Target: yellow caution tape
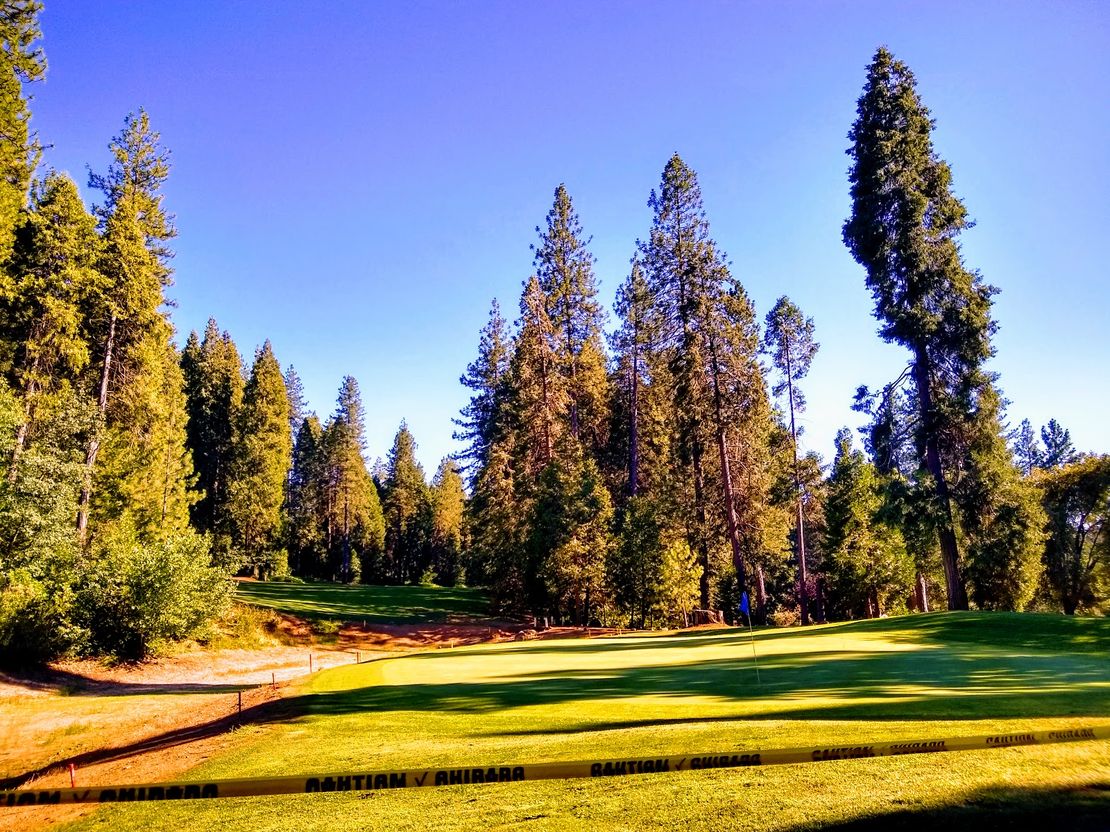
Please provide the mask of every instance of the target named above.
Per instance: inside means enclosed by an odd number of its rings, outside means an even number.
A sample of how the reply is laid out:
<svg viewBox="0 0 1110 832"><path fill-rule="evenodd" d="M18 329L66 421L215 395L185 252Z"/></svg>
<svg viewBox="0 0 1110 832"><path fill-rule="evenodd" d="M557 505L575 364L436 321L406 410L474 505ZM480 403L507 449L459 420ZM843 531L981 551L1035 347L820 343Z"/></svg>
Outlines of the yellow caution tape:
<svg viewBox="0 0 1110 832"><path fill-rule="evenodd" d="M0 791L0 806L19 806L215 798L386 789L615 776L733 767L758 766L1023 746L1110 739L1110 727L1079 727L1068 729L956 738L912 740L885 743L661 756L615 758L569 762L399 770L353 771L312 776L295 776L89 787L84 789L60 789Z"/></svg>

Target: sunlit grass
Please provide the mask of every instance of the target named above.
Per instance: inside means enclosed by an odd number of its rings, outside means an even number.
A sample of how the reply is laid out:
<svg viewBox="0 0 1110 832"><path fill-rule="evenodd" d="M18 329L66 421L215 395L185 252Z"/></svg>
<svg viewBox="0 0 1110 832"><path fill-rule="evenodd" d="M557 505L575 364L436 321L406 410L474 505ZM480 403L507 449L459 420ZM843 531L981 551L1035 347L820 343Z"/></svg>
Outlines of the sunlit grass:
<svg viewBox="0 0 1110 832"><path fill-rule="evenodd" d="M288 720L246 730L233 753L200 767L193 777L260 776L349 769L414 768L770 748L954 736L1110 723L1110 625L1101 619L1059 624L1055 618L1037 618L1030 628L1021 617L967 614L928 616L799 630L757 632L758 683L749 635L736 629L683 636L501 644L431 652L317 673L290 704ZM746 770L650 775L616 781L543 782L382 793L231 800L217 803L110 807L84 825L136 829L154 824L183 829L282 829L665 828L802 829L821 824L857 825L879 816L980 829L987 814L1028 818L1065 808L1076 825L1110 814L1110 746L1094 742L1060 747L1010 749Z"/></svg>
<svg viewBox="0 0 1110 832"><path fill-rule="evenodd" d="M425 586L381 586L317 583L239 582L236 594L238 600L307 618L371 623L404 624L462 622L479 619L487 614L488 598L481 590L469 588Z"/></svg>

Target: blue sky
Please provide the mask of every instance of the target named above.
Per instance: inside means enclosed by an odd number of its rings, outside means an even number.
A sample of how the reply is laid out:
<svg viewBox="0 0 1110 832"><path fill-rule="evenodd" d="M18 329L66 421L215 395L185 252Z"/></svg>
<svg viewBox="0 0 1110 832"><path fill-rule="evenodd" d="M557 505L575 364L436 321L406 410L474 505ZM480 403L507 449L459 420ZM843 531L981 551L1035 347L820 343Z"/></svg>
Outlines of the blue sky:
<svg viewBox="0 0 1110 832"><path fill-rule="evenodd" d="M296 365L314 409L329 414L343 374L359 379L367 411L368 456L384 455L402 418L408 419L428 474L453 449L450 420L468 397L456 380L473 354L493 296L514 319L520 287L531 268L530 245L560 182L566 183L592 242L603 298L608 304L651 220L646 198L675 150L699 173L711 228L763 316L780 294L789 294L815 321L822 347L807 381L806 443L828 456L837 427L860 423L849 404L858 384L880 385L898 375L907 355L878 340L862 273L841 243L840 229L849 209L846 138L869 58L881 43L910 65L936 121L935 146L953 168L955 187L979 225L962 238L966 261L999 288L995 361L1014 421L1060 419L1080 449L1109 451L1110 191L1110 4L1100 3L335 2L171 2L48 0L42 18L49 75L34 91L33 124L49 147L44 162L84 180L108 164L107 144L128 112L145 106L173 157L166 206L177 215L175 310L179 339L214 315L248 357L268 337L283 365Z"/></svg>

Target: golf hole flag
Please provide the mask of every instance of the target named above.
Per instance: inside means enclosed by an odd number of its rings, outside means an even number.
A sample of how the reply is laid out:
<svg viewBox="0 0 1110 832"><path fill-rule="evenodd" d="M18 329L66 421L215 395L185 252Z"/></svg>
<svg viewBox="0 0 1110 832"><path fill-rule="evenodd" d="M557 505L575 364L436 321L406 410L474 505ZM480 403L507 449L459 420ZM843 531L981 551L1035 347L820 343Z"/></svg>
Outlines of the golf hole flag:
<svg viewBox="0 0 1110 832"><path fill-rule="evenodd" d="M742 593L738 608L739 611L743 616L748 617L750 613L750 606L747 592L746 591Z"/></svg>

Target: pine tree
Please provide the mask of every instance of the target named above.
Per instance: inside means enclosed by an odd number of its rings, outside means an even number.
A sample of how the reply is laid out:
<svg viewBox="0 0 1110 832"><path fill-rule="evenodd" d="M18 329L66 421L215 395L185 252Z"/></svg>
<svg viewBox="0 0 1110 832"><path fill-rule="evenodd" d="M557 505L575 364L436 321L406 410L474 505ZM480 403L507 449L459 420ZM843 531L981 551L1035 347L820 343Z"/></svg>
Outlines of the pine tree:
<svg viewBox="0 0 1110 832"><path fill-rule="evenodd" d="M661 591L663 576L663 529L658 512L648 497L633 495L625 503L618 522L618 531L606 564L606 577L615 606L627 617L630 628L646 628Z"/></svg>
<svg viewBox="0 0 1110 832"><path fill-rule="evenodd" d="M641 490L641 452L645 388L649 386L648 358L655 346L656 337L654 332L653 301L638 258L634 256L629 276L618 290L616 301L616 312L621 324L613 339L618 371L615 387L621 406L617 408L624 416L628 431L610 431L613 436L626 436L626 494L634 498Z"/></svg>
<svg viewBox="0 0 1110 832"><path fill-rule="evenodd" d="M1024 419L1014 434L1012 450L1015 462L1026 477L1036 469L1041 467L1044 460L1044 450L1037 438L1029 419Z"/></svg>
<svg viewBox="0 0 1110 832"><path fill-rule="evenodd" d="M21 222L20 214L26 203L30 181L42 148L29 129L30 111L23 85L44 79L46 63L42 49L35 44L42 37L37 17L43 6L38 0L7 0L0 15L0 262L6 261L11 251L16 230Z"/></svg>
<svg viewBox="0 0 1110 832"><path fill-rule="evenodd" d="M844 428L837 436L838 452L833 464L825 511L827 522L825 574L829 583L831 612L840 617L878 617L910 594L914 570L912 558L907 554L900 531L882 520L880 513L883 503L882 486L877 472L860 451L852 449L850 432Z"/></svg>
<svg viewBox="0 0 1110 832"><path fill-rule="evenodd" d="M151 130L146 112L126 117L123 130L110 146L114 160L105 175L90 174L90 186L104 193L105 203L96 209L105 245L97 267L103 277L103 303L93 316L96 378L91 379L104 427L93 432L86 451L86 471L76 525L83 538L88 523L89 507L100 448L106 442L127 453L137 465L164 455L156 444L177 442L175 436L145 437L145 449L128 445L137 423L143 423L157 430L164 415L135 409L142 404L159 411L156 391L164 390L172 399L174 383L165 361L173 330L161 309L165 288L172 283L167 243L176 233L162 205L161 187L169 174L168 154L159 144L159 135ZM130 468L121 460L112 460L113 476L140 480L149 475L140 468ZM185 417L174 412L172 433L184 433ZM164 456L181 457L185 450L167 445ZM128 492L130 485L108 483L120 493ZM164 406L175 412L176 405L167 401Z"/></svg>
<svg viewBox="0 0 1110 832"><path fill-rule="evenodd" d="M804 317L800 309L787 297L783 295L767 315L765 341L781 380L772 390L777 397L786 392L790 424L797 520L795 535L797 551L799 596L802 625L809 624L808 585L805 527L800 476L798 465L798 430L796 426L796 412L804 412L805 398L797 385L807 374L819 346L813 337L814 329L813 319Z"/></svg>
<svg viewBox="0 0 1110 832"><path fill-rule="evenodd" d="M292 442L289 430L289 399L280 368L268 339L257 352L234 426L232 458L228 486L228 509L234 532L233 540L245 563L262 579L287 569L287 555L281 546L282 514L287 476L291 466Z"/></svg>
<svg viewBox="0 0 1110 832"><path fill-rule="evenodd" d="M672 399L675 437L679 461L689 472L692 515L683 518L701 569L700 592L702 606L708 608L711 602L710 534L705 455L705 445L711 416L704 374L705 344L697 320L709 302L706 284L718 259L704 214L700 188L695 174L675 153L664 168L659 192L653 190L648 203L654 214L649 240L640 244L642 261L658 311L659 347L665 353L673 380Z"/></svg>
<svg viewBox="0 0 1110 832"><path fill-rule="evenodd" d="M962 529L967 543L965 571L976 604L983 609L1022 610L1033 597L1039 580L1045 519L1035 488L1020 473L1002 435L1001 396L988 384L978 392L975 410L963 428L960 444L965 448L962 470L952 492L959 509Z"/></svg>
<svg viewBox="0 0 1110 832"><path fill-rule="evenodd" d="M549 464L541 474L534 505L529 550L533 560L532 571L543 580L543 586L534 586L530 594L533 609L550 609L560 619L565 613L577 624L589 626L606 606L605 567L611 547L612 506L610 498L595 462L580 451L570 450L560 459Z"/></svg>
<svg viewBox="0 0 1110 832"><path fill-rule="evenodd" d="M188 414L187 437L197 473L198 498L191 512L192 523L198 531L215 534L219 550L226 550L230 543L233 527L229 512L229 483L234 452L233 441L235 427L240 417L244 392L243 363L237 348L229 333L220 331L215 319L209 319L202 342L192 332L182 352L181 364L184 375Z"/></svg>
<svg viewBox="0 0 1110 832"><path fill-rule="evenodd" d="M321 441L325 458L324 519L325 541L333 576L348 582L360 577L365 583L381 575L379 560L383 550L385 533L382 508L377 491L366 468L363 452L365 446L363 406L357 380L347 375L341 385L335 413L325 429Z"/></svg>
<svg viewBox="0 0 1110 832"><path fill-rule="evenodd" d="M454 458L446 457L441 462L433 479L430 495L433 513L430 564L435 573L436 583L445 586L453 586L465 582L465 509L466 497L461 476Z"/></svg>
<svg viewBox="0 0 1110 832"><path fill-rule="evenodd" d="M95 218L87 212L75 184L69 177L52 172L34 189L30 206L16 235L12 258L0 278L0 346L13 388L20 393L24 415L13 444L10 476L15 477L19 458L36 423L41 401L65 385L76 385L90 358L86 316L98 293L98 276L94 268L99 249Z"/></svg>
<svg viewBox="0 0 1110 832"><path fill-rule="evenodd" d="M566 417L569 400L565 377L560 373L556 332L546 310L546 299L537 279L534 275L526 284L520 303L521 314L507 381L511 398L506 407L511 408L512 428L520 432L521 440L519 444L524 453L525 470L534 480L555 457L557 447L569 423Z"/></svg>
<svg viewBox="0 0 1110 832"><path fill-rule="evenodd" d="M1052 469L1065 466L1077 460L1079 456L1076 452L1070 436L1070 432L1062 427L1055 419L1050 419L1047 425L1041 428L1041 436L1045 450L1041 467Z"/></svg>
<svg viewBox="0 0 1110 832"><path fill-rule="evenodd" d="M591 239L584 239L581 224L565 186L560 183L555 192L553 205L547 215L545 227L535 229L540 236L539 244L532 247L535 252L534 267L547 315L551 323L557 365L567 396L567 429L574 439L587 441L590 448L600 447L605 420L606 382L602 335L604 321L602 308L597 299L597 288L593 268L595 260L588 248Z"/></svg>
<svg viewBox="0 0 1110 832"><path fill-rule="evenodd" d="M293 449L287 504L286 545L289 555L291 572L296 575L321 578L329 577L328 554L325 537L327 496L327 461L323 440L323 429L316 415L310 415L301 423Z"/></svg>
<svg viewBox="0 0 1110 832"><path fill-rule="evenodd" d="M302 425L309 414L309 409L305 396L302 381L291 363L287 368L284 375L284 382L288 397L290 435L296 437Z"/></svg>
<svg viewBox="0 0 1110 832"><path fill-rule="evenodd" d="M509 338L505 321L501 314L498 302L494 299L491 305L488 323L481 331L478 358L469 365L460 379L461 384L474 392L458 419L454 420L459 429L452 434L454 439L468 444L460 456L466 463L463 468L473 484L489 460L490 447L496 439L499 419L505 396L505 380L509 366Z"/></svg>
<svg viewBox="0 0 1110 832"><path fill-rule="evenodd" d="M747 559L753 551L752 540L763 538L760 520L740 517L741 507L752 505L757 516L765 502L767 482L745 500L738 498L737 462L753 469L766 467L769 411L758 355L758 325L745 291L733 277L709 233L696 174L675 154L665 166L659 192L652 192L649 204L655 216L648 241L640 244L641 256L655 306L658 346L668 365L674 438L679 462L688 472L691 512L682 520L701 565L700 595L706 608L712 603L712 588L718 571L711 556L717 526L721 519L740 586L746 586ZM707 449L715 446L715 461ZM710 499L711 492L719 493L719 499Z"/></svg>
<svg viewBox="0 0 1110 832"><path fill-rule="evenodd" d="M989 313L994 289L963 264L956 237L970 224L965 207L951 192L951 170L934 152L930 135L934 123L916 92L913 74L885 48L879 48L868 70L868 78L857 107L857 118L850 132L852 216L844 224L844 240L854 257L865 268L883 340L904 345L912 354L911 367L919 413L917 440L921 462L932 479L937 502L938 534L943 558L950 609L967 609L951 496L952 471L945 464L960 453L950 445L953 423L974 410L974 399L985 383L980 367L992 353L989 339L995 328Z"/></svg>
<svg viewBox="0 0 1110 832"><path fill-rule="evenodd" d="M426 550L431 531L429 526L431 503L424 472L415 457L416 443L406 423L402 421L389 454L383 511L385 519L385 551L392 578L402 584L420 579L425 566Z"/></svg>

